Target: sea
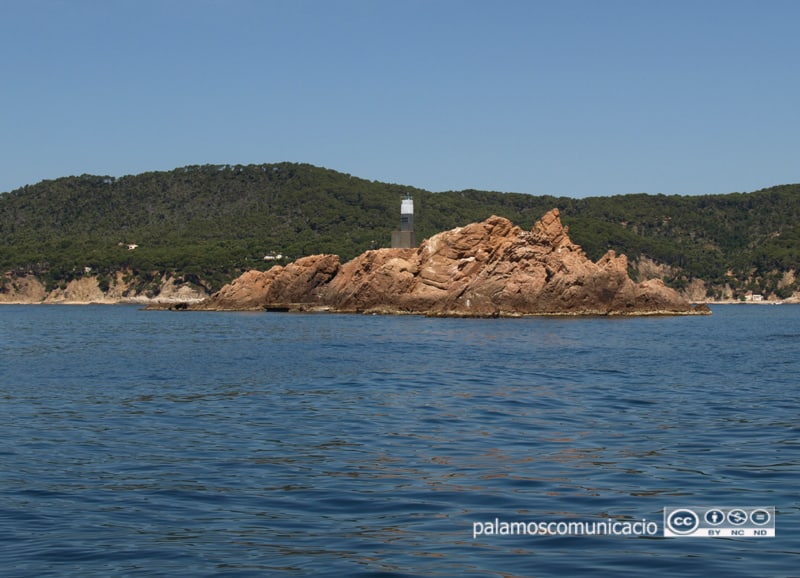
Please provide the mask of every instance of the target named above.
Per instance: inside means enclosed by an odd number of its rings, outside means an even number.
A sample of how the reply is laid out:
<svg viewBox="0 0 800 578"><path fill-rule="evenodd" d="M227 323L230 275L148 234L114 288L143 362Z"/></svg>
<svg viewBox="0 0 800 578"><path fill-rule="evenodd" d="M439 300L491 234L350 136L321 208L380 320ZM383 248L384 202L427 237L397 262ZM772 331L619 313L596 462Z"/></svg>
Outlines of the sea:
<svg viewBox="0 0 800 578"><path fill-rule="evenodd" d="M471 319L323 314L145 311L136 306L4 305L0 309L0 573L2 577L213 576L499 577L580 576L800 576L800 400L800 306L788 305L714 305L712 316ZM687 535L714 509L721 514L762 511L758 525L774 529L774 535Z"/></svg>

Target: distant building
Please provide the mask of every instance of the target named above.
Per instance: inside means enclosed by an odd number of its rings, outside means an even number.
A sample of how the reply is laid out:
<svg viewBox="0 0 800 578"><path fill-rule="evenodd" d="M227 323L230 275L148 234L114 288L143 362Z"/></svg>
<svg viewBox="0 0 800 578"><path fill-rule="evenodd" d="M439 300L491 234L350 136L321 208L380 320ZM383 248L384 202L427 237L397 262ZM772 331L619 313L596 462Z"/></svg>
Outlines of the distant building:
<svg viewBox="0 0 800 578"><path fill-rule="evenodd" d="M413 223L414 208L413 207L413 200L410 194L407 194L405 199L401 200L401 213L400 230L392 232L392 248L411 248L416 247L416 242Z"/></svg>

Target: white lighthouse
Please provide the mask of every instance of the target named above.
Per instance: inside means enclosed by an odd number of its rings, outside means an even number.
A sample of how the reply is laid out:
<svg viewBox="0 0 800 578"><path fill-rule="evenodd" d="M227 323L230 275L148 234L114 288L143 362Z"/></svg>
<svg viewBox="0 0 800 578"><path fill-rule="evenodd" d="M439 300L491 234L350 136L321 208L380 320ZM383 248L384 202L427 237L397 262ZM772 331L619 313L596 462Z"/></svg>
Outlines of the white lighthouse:
<svg viewBox="0 0 800 578"><path fill-rule="evenodd" d="M413 200L409 192L401 202L401 215L400 230L392 232L392 248L411 248L416 246L413 222L414 211L413 204Z"/></svg>

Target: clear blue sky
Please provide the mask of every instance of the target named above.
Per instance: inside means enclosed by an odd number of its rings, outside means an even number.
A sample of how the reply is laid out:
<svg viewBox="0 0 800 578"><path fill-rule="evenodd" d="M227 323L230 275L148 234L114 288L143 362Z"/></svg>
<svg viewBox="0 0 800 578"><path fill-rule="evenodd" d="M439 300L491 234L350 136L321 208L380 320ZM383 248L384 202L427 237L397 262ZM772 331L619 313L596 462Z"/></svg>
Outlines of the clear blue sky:
<svg viewBox="0 0 800 578"><path fill-rule="evenodd" d="M118 176L195 164L305 162L368 178L438 191L470 188L579 197L640 192L674 194L725 193L800 182L800 1L785 0L0 0L0 131L0 192L56 177L86 173Z"/></svg>

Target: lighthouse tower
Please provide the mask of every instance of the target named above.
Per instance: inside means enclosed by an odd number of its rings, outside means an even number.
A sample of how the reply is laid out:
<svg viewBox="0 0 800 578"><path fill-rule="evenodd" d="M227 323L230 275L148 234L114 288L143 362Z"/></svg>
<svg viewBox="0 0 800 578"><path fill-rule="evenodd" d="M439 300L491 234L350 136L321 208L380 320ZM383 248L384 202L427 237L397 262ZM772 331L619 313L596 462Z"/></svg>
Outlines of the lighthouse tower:
<svg viewBox="0 0 800 578"><path fill-rule="evenodd" d="M401 217L400 230L392 232L392 248L411 248L416 246L415 233L414 234L413 219L414 212L413 205L413 200L410 194L407 194L405 199L401 200Z"/></svg>

